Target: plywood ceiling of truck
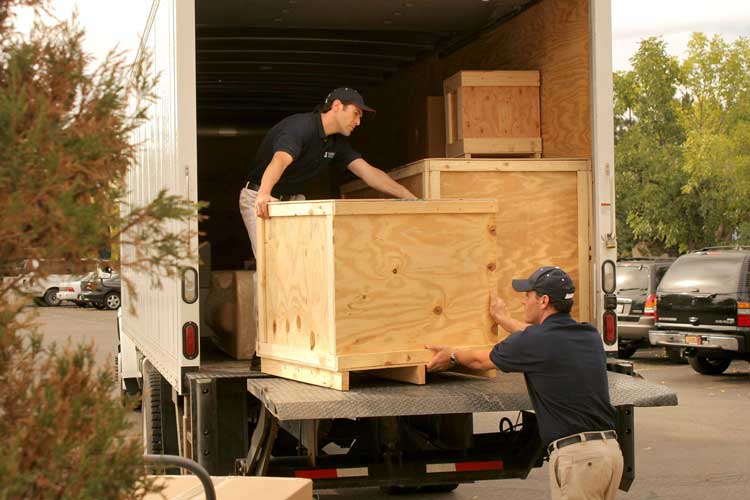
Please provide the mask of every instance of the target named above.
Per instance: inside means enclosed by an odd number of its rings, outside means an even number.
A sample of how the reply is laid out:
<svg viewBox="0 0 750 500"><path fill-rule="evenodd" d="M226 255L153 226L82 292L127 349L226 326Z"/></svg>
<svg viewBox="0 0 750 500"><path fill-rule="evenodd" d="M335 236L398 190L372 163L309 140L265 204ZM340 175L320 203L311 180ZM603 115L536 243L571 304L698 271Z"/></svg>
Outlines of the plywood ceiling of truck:
<svg viewBox="0 0 750 500"><path fill-rule="evenodd" d="M196 0L196 54L199 121L222 120L238 111L255 113L260 118L277 119L276 115L309 110L335 86L344 84L363 89L376 85L425 54L445 49L519 12L535 0L213 0Z"/></svg>

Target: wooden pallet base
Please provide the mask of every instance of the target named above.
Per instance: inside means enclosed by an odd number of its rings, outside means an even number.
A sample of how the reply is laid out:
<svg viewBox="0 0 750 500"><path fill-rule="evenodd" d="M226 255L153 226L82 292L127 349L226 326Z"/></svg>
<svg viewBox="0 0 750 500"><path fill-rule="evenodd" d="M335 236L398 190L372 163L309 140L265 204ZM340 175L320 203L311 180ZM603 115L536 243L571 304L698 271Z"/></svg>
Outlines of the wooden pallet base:
<svg viewBox="0 0 750 500"><path fill-rule="evenodd" d="M261 358L261 372L324 387L345 391L349 390L350 375L349 371L336 372L320 368L267 358ZM357 370L358 373L365 373L384 378L423 386L426 382L426 364L411 366L386 367L375 369Z"/></svg>

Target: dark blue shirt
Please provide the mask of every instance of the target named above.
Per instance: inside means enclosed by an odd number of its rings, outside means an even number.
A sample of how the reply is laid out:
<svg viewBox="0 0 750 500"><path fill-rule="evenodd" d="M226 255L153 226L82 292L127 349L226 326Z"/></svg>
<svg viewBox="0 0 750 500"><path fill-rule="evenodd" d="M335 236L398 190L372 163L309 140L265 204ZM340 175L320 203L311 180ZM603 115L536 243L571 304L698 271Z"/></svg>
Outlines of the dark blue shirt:
<svg viewBox="0 0 750 500"><path fill-rule="evenodd" d="M503 372L523 372L532 404L536 413L542 440L546 445L562 437L582 432L614 429L616 412L610 403L606 364L606 355L599 332L590 324L577 322L567 313L558 313L547 318L542 324L529 326L525 330L515 333L496 345L490 353L490 359Z"/></svg>
<svg viewBox="0 0 750 500"><path fill-rule="evenodd" d="M272 192L275 195L302 193L308 181L318 175L321 170L330 166L339 167L346 167L354 160L361 157L349 144L347 138L339 134L325 135L320 113L312 112L295 114L285 118L271 128L262 141L253 159L247 180L260 186L263 174L275 153L281 151L288 153L293 159L292 163L286 168Z"/></svg>

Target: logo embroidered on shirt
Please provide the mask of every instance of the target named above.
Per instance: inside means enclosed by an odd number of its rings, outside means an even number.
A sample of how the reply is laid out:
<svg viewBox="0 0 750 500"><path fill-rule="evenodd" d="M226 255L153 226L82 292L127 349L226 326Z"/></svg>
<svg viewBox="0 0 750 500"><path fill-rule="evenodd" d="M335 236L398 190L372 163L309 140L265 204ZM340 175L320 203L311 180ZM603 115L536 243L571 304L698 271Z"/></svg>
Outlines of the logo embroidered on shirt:
<svg viewBox="0 0 750 500"><path fill-rule="evenodd" d="M327 151L329 152L324 152L323 157L323 158L327 159L331 159L334 158L336 153L331 151Z"/></svg>

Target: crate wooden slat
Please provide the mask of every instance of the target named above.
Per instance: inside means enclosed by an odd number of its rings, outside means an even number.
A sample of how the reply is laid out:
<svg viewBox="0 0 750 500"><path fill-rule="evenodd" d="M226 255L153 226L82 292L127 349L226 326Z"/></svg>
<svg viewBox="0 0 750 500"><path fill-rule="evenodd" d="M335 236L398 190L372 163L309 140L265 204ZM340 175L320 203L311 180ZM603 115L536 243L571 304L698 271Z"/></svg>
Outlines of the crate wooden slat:
<svg viewBox="0 0 750 500"><path fill-rule="evenodd" d="M205 300L206 324L214 334L214 341L222 350L234 358L240 360L251 360L255 353L256 335L254 315L254 288L253 271L212 271L211 275L211 287Z"/></svg>
<svg viewBox="0 0 750 500"><path fill-rule="evenodd" d="M576 298L573 314L581 321L592 321L592 292L590 285L589 252L590 240L589 213L591 190L590 160L586 159L449 159L435 158L421 160L390 171L389 175L425 199L480 198L495 198L498 203L497 223L498 293L507 298L511 314L518 319L522 319L522 307L510 288L511 278L528 276L534 269L542 265L558 265L570 273L577 287ZM342 197L351 198L370 198L374 191L361 181L355 181L341 186Z"/></svg>
<svg viewBox="0 0 750 500"><path fill-rule="evenodd" d="M487 310L489 290L495 288L496 247L494 230L497 207L494 200L407 201L403 200L326 200L269 204L270 219L261 220L258 227L259 337L258 349L262 371L319 385L347 390L349 371L375 370L388 377L423 384L425 365L433 355L424 344L444 344L467 348L485 348L497 342L497 334Z"/></svg>
<svg viewBox="0 0 750 500"><path fill-rule="evenodd" d="M446 156L450 157L482 155L505 156L521 155L542 156L540 101L540 76L538 71L460 71L444 81L446 137Z"/></svg>

